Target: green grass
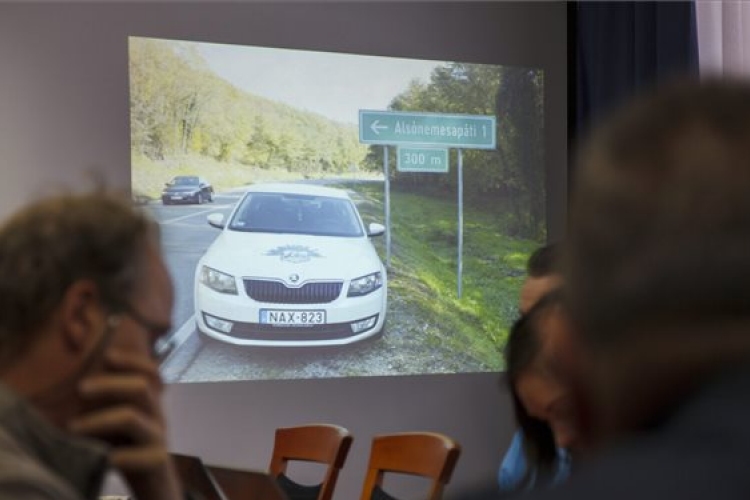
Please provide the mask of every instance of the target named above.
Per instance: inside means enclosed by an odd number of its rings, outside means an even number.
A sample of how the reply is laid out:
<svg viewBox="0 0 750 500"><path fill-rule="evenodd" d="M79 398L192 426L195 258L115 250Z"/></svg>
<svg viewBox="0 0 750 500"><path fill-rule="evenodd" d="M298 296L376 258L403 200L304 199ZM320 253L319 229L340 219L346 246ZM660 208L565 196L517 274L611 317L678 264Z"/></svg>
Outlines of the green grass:
<svg viewBox="0 0 750 500"><path fill-rule="evenodd" d="M464 206L464 231L462 297L458 299L457 284L457 208L455 200L403 192L391 191L391 221L392 225L391 266L389 273L389 293L398 295L423 322L437 328L428 328L428 341L465 353L479 360L491 369L503 369L503 362L500 353L506 341L509 327L516 316L519 290L525 273L525 264L530 253L540 242L506 237L506 221L476 207ZM382 185L348 185L372 202L358 205L365 221L383 221ZM384 238L375 240L381 254L385 259Z"/></svg>
<svg viewBox="0 0 750 500"><path fill-rule="evenodd" d="M197 175L205 177L214 187L217 192L262 181L276 180L280 181L299 179L299 174L280 170L265 170L247 165L222 163L203 156L188 156L171 158L160 161L155 161L142 156L134 155L131 160L132 164L132 189L134 194L153 199L159 198L165 183L177 175Z"/></svg>

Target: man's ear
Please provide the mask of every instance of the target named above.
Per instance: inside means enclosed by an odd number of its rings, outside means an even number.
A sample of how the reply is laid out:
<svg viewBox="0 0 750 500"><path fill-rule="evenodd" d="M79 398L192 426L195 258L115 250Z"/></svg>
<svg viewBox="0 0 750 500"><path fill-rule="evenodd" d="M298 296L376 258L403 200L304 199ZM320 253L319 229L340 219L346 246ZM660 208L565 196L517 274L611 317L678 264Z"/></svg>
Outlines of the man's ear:
<svg viewBox="0 0 750 500"><path fill-rule="evenodd" d="M65 345L76 350L84 349L94 333L100 331L106 319L106 313L101 303L99 291L97 286L92 280L78 280L69 286L63 295L60 305L60 316Z"/></svg>

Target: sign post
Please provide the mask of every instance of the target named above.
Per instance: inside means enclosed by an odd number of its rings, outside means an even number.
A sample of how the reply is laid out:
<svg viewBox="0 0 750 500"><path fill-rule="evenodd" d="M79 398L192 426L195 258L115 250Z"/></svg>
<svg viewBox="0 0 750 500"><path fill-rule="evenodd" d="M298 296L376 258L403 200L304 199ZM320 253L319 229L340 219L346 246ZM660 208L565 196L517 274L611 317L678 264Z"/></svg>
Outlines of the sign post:
<svg viewBox="0 0 750 500"><path fill-rule="evenodd" d="M393 145L398 146L397 157L397 170L404 172L424 172L445 173L449 172L448 148L458 148L458 221L457 294L460 299L462 295L463 208L463 180L462 149L479 149L492 150L496 149L496 120L495 116L389 111L359 110L359 137L361 144L383 145L384 153L386 241L386 265L390 268L391 242L389 167L388 165L388 146Z"/></svg>
<svg viewBox="0 0 750 500"><path fill-rule="evenodd" d="M462 298L462 281L463 261L462 257L463 249L463 181L462 150L458 148L457 155L458 153L457 188L458 219L457 223L458 231L457 268L457 294L458 298Z"/></svg>
<svg viewBox="0 0 750 500"><path fill-rule="evenodd" d="M385 238L386 240L386 267L390 270L391 258L391 241L390 198L390 180L389 169L388 146L384 146L383 148L384 156L383 165L385 178L384 183L384 187L385 197L384 204L386 228Z"/></svg>

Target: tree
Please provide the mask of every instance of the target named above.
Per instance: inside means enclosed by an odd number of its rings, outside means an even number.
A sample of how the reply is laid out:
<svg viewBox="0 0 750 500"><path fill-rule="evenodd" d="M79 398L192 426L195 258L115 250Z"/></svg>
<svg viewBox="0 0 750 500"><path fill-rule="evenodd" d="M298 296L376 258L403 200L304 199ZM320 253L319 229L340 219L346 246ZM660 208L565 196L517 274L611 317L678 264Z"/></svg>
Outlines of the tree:
<svg viewBox="0 0 750 500"><path fill-rule="evenodd" d="M477 194L482 199L489 197L506 202L493 204L505 215L510 205L514 232L520 236L539 239L544 235L544 213L543 84L542 71L532 69L457 63L451 63L434 68L428 83L412 80L406 90L392 99L389 109L396 111L412 111L467 114L497 115L497 151L467 150L463 151L464 190L467 195ZM395 160L391 160L390 171L395 185L408 182L412 188L435 186L454 189L457 181L455 173L440 176L410 173L396 173ZM369 169L381 169L383 161L383 146L371 146L365 161Z"/></svg>
<svg viewBox="0 0 750 500"><path fill-rule="evenodd" d="M544 235L545 205L543 127L543 76L540 70L512 67L505 70L502 84L497 92L497 113L500 118L499 128L501 135L507 138L503 148L508 156L513 158L514 167L513 172L518 182L513 184L518 197L525 202L526 210L518 208L516 215L520 225L519 230L523 236L539 239Z"/></svg>

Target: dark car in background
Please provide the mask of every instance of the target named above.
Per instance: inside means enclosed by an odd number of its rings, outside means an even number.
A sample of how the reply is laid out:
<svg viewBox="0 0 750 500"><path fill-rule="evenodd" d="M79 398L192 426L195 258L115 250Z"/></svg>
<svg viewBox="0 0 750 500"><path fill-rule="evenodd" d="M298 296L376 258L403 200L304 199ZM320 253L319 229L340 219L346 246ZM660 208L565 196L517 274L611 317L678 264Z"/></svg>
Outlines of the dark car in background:
<svg viewBox="0 0 750 500"><path fill-rule="evenodd" d="M175 176L170 182L166 183L163 191L161 197L163 204L186 203L192 203L201 204L204 202L212 202L214 191L212 185L202 177L196 176Z"/></svg>

